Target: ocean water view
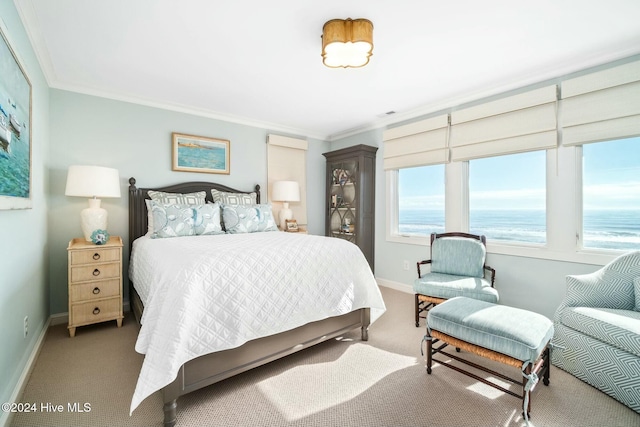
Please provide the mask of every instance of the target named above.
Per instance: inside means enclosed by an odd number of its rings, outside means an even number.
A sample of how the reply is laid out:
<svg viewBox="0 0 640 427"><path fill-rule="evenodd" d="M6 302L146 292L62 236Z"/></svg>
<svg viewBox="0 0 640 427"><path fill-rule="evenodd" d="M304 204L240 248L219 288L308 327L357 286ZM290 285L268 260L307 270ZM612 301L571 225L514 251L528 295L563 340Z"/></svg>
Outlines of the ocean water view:
<svg viewBox="0 0 640 427"><path fill-rule="evenodd" d="M498 240L508 242L523 242L541 244L546 243L546 215L544 210L481 210L473 211L470 215L470 232L476 234L483 234L490 240ZM640 250L640 213L636 210L591 210L584 213L584 226L583 247L588 248L601 249ZM399 223L399 233L404 234L414 234L426 236L433 232L440 233L444 232L444 212L440 210L406 209L400 212Z"/></svg>
<svg viewBox="0 0 640 427"><path fill-rule="evenodd" d="M214 147L210 147L178 146L178 165L182 167L189 167L213 169L219 169L224 170L226 167L226 163L225 150L222 148Z"/></svg>

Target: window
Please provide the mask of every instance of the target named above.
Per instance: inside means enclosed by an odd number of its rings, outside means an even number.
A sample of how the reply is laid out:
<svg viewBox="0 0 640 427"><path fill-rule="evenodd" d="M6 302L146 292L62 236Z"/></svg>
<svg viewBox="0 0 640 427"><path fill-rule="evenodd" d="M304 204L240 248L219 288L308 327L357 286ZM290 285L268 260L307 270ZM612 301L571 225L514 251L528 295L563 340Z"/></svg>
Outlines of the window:
<svg viewBox="0 0 640 427"><path fill-rule="evenodd" d="M546 150L545 150L478 159L469 161L469 229L471 233L485 235L490 240L544 244L546 240Z"/></svg>
<svg viewBox="0 0 640 427"><path fill-rule="evenodd" d="M444 179L445 175L444 164L398 169L398 230L401 235L427 236L434 232L439 233L445 232L445 209L444 196L445 190Z"/></svg>
<svg viewBox="0 0 640 427"><path fill-rule="evenodd" d="M583 145L583 218L582 247L587 248L629 250L640 250L640 137Z"/></svg>

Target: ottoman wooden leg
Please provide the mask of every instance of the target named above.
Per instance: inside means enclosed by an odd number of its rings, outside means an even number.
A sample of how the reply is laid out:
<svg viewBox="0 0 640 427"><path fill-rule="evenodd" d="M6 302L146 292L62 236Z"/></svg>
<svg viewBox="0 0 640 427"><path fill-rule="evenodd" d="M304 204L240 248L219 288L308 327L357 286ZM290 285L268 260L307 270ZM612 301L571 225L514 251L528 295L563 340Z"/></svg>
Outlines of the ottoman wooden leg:
<svg viewBox="0 0 640 427"><path fill-rule="evenodd" d="M551 351L550 346L546 346L548 347L544 350L543 355L545 370L543 376L543 385L548 386L550 382L551 359L550 355Z"/></svg>
<svg viewBox="0 0 640 427"><path fill-rule="evenodd" d="M526 385L528 381L528 378L523 378L523 390L522 399L524 403L526 396L528 392L526 390L525 392ZM527 403L526 414L527 418L530 418L531 406L531 396L529 392L529 399ZM524 372L527 376L531 374L533 364L529 363L526 368ZM525 415L524 412L523 415Z"/></svg>
<svg viewBox="0 0 640 427"><path fill-rule="evenodd" d="M427 342L427 356L426 369L428 374L431 374L432 370L432 340L430 336Z"/></svg>

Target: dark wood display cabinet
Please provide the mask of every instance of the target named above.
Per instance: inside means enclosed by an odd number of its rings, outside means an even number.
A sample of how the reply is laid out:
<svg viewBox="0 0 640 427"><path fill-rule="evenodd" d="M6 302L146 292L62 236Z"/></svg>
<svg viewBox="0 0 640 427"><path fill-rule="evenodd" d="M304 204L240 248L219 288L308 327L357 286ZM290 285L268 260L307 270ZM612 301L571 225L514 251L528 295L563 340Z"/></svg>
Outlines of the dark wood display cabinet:
<svg viewBox="0 0 640 427"><path fill-rule="evenodd" d="M375 168L377 147L365 145L358 145L325 153L327 163L326 190L326 235L333 237L349 240L359 246L373 271L374 267L375 223Z"/></svg>

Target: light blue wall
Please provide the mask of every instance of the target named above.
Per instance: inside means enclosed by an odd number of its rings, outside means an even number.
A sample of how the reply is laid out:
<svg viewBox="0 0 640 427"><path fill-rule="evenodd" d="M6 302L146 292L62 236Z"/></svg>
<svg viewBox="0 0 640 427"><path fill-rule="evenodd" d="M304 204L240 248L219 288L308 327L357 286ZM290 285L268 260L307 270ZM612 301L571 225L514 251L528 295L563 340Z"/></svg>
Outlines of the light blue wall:
<svg viewBox="0 0 640 427"><path fill-rule="evenodd" d="M159 186L194 180L212 181L243 190L251 190L256 183L262 186L261 196L266 200L267 167L266 138L269 130L202 117L60 90L51 90L51 154L49 164L50 199L49 224L51 295L50 309L53 314L67 312L67 257L66 248L71 238L81 236L79 213L87 204L87 199L64 196L67 168L74 164L92 164L116 168L120 172L122 197L118 199L102 199L102 206L109 212L109 233L121 236L125 239L124 259L125 284L128 265L128 179L135 176L138 186ZM231 166L229 175L218 175L171 171L171 132L184 133L231 140ZM310 232L318 234L323 232L323 201L324 189L317 191L324 183L324 157L320 154L328 150L328 143L310 139L307 158L308 218ZM128 300L128 289L125 289L125 300Z"/></svg>
<svg viewBox="0 0 640 427"><path fill-rule="evenodd" d="M22 210L0 210L0 338L2 342L0 350L0 401L8 402L48 317L48 257L49 247L47 237L47 160L49 149L49 94L47 85L13 3L9 1L0 1L0 18L5 35L16 54L32 85L32 156L31 163L32 185L32 209ZM29 335L23 338L23 318L29 316ZM5 415L0 413L0 424Z"/></svg>

